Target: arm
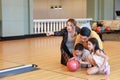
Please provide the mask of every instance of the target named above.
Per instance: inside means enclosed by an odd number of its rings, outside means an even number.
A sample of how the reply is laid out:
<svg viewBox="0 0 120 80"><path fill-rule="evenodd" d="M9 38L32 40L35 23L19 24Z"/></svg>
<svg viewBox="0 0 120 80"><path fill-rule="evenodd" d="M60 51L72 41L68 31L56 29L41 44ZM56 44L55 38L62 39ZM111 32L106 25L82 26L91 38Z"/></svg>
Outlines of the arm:
<svg viewBox="0 0 120 80"><path fill-rule="evenodd" d="M50 36L54 35L54 32L50 32L46 33L46 36Z"/></svg>
<svg viewBox="0 0 120 80"><path fill-rule="evenodd" d="M80 58L80 62L79 60L80 64L90 64L90 63L86 61L82 61Z"/></svg>
<svg viewBox="0 0 120 80"><path fill-rule="evenodd" d="M106 63L108 59L108 56L103 53L102 51L98 50L96 51L96 55L101 56L103 58L104 58L103 64L101 65L99 69L101 70L102 68Z"/></svg>
<svg viewBox="0 0 120 80"><path fill-rule="evenodd" d="M82 64L90 64L90 63L86 61L82 61L82 59L81 59L78 61ZM75 51L71 52L73 53L73 58L71 59L77 59L76 56L77 58ZM84 57L85 57L85 56L84 55Z"/></svg>
<svg viewBox="0 0 120 80"><path fill-rule="evenodd" d="M48 36L62 36L66 33L64 32L67 32L66 27L62 29L61 30L61 31L49 32L45 34Z"/></svg>
<svg viewBox="0 0 120 80"><path fill-rule="evenodd" d="M58 31L54 32L54 36L62 36L67 32L67 28L66 27L62 29L60 30L62 31Z"/></svg>

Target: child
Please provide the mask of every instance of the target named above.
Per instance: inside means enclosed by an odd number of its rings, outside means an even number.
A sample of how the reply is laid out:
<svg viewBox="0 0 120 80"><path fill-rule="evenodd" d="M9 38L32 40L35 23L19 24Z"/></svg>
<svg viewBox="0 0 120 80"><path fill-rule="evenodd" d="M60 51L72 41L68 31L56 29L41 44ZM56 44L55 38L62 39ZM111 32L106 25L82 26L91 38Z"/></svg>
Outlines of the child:
<svg viewBox="0 0 120 80"><path fill-rule="evenodd" d="M108 75L110 74L110 67L107 61L108 59L108 58L99 47L98 42L96 38L90 38L88 41L88 49L92 52L89 54L92 54L87 57L89 63L90 63L94 66L90 68L88 68L87 73L90 74L95 74L100 73Z"/></svg>
<svg viewBox="0 0 120 80"><path fill-rule="evenodd" d="M86 57L89 53L90 55L90 52L88 50L84 49L83 45L79 43L78 42L75 46L73 53L73 55L74 57L70 59L75 59L79 61L81 65L81 67L86 68L87 68L89 63L87 61Z"/></svg>

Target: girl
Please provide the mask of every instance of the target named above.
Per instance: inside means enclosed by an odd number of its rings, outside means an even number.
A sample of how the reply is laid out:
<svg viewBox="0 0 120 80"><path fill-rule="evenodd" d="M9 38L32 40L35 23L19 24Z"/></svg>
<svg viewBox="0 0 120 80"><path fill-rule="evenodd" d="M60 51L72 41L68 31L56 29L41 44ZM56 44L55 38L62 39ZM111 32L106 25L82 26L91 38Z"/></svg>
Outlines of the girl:
<svg viewBox="0 0 120 80"><path fill-rule="evenodd" d="M76 22L74 19L68 19L66 23L66 27L64 28L60 31L52 32L45 34L48 36L52 35L57 36L63 36L63 38L61 44L61 64L66 65L69 58L73 57L72 52L72 51L74 48L74 44L76 37L77 34L79 33L80 29L81 28L77 27Z"/></svg>
<svg viewBox="0 0 120 80"><path fill-rule="evenodd" d="M99 46L98 42L96 38L92 38L88 39L88 49L92 52L89 54L92 54L87 57L89 63L90 63L94 66L90 68L88 68L87 73L90 74L95 74L100 73L108 75L110 74L110 67L107 61L108 59L108 58L99 47Z"/></svg>

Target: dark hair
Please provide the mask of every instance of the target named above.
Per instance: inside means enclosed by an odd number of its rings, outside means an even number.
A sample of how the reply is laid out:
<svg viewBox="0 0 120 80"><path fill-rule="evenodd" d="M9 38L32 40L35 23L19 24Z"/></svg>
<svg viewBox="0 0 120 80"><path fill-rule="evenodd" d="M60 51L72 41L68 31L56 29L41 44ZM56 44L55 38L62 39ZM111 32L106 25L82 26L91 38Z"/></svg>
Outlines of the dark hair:
<svg viewBox="0 0 120 80"><path fill-rule="evenodd" d="M75 46L74 50L80 50L80 51L84 49L83 45L79 43L78 42Z"/></svg>
<svg viewBox="0 0 120 80"><path fill-rule="evenodd" d="M77 23L74 19L70 18L71 19L68 19L66 23L70 22L74 24L74 26L78 26L76 25Z"/></svg>
<svg viewBox="0 0 120 80"><path fill-rule="evenodd" d="M99 41L95 38L89 38L88 41L90 41L94 46L95 44L95 53L96 51L97 50L99 49L100 50L98 42Z"/></svg>
<svg viewBox="0 0 120 80"><path fill-rule="evenodd" d="M97 21L97 27L102 27L103 25L102 21Z"/></svg>
<svg viewBox="0 0 120 80"><path fill-rule="evenodd" d="M91 30L86 27L83 27L80 31L80 35L89 37L91 33Z"/></svg>

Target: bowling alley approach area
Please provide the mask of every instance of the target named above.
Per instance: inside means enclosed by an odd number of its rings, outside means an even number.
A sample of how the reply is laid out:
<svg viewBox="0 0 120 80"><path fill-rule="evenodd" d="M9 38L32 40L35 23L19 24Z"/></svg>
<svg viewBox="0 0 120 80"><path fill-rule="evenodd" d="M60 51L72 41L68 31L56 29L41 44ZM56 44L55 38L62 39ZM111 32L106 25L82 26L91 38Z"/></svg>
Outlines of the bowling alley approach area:
<svg viewBox="0 0 120 80"><path fill-rule="evenodd" d="M43 37L29 38L17 40L13 40L3 41L0 42L0 80L107 80L105 75L87 75L86 72L87 69L85 68L80 68L76 71L73 72L69 71L67 67L61 64L60 63L60 53L61 55L60 49L60 45L62 38L63 37L54 36L50 36L52 37ZM109 61L111 69L111 72L109 78L111 80L120 80L120 58L120 41L116 40L117 41L109 40L104 40L103 44L105 52L109 57Z"/></svg>

